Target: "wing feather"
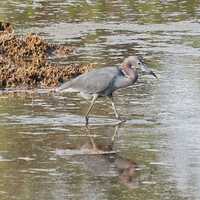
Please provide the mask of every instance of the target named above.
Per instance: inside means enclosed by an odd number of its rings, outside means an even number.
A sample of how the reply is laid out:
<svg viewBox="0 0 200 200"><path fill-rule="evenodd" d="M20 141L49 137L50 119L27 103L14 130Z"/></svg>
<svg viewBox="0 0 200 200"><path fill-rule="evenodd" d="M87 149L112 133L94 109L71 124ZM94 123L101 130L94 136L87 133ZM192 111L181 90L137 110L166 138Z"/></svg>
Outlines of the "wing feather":
<svg viewBox="0 0 200 200"><path fill-rule="evenodd" d="M70 88L74 89L78 91L84 92L90 94L99 93L107 89L114 80L116 76L119 72L119 69L116 67L108 67L106 68L96 69L89 72L81 75L74 79L63 84L60 88L62 90L66 90L64 89Z"/></svg>

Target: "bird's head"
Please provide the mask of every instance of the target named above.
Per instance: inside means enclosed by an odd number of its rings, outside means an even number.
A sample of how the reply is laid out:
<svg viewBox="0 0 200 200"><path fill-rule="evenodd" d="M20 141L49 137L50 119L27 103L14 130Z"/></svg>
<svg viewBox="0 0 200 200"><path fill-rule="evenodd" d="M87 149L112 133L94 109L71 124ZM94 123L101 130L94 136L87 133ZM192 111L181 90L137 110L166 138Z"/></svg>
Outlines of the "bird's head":
<svg viewBox="0 0 200 200"><path fill-rule="evenodd" d="M131 56L127 57L124 61L122 65L122 67L126 67L130 68L135 69L140 72L144 75L151 75L155 77L156 78L157 78L156 74L150 69L147 66L144 62L143 58L140 56Z"/></svg>

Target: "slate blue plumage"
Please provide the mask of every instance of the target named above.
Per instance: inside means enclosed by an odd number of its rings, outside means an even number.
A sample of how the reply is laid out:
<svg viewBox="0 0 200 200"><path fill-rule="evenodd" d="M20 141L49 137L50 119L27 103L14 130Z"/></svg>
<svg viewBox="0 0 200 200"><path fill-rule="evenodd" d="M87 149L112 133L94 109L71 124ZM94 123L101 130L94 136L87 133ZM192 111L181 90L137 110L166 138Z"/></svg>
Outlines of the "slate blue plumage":
<svg viewBox="0 0 200 200"><path fill-rule="evenodd" d="M105 96L110 98L115 114L116 118L120 119L119 115L116 109L112 96L113 92L118 89L127 87L134 84L137 81L139 73L152 75L157 78L153 71L150 70L144 63L143 58L136 56L130 56L124 60L120 67L106 67L98 69L95 69L89 72L83 74L73 79L68 81L60 86L57 91L62 92L78 92L85 98L92 98L90 106L85 116L86 124L88 124L88 116L94 104L95 100L99 97Z"/></svg>

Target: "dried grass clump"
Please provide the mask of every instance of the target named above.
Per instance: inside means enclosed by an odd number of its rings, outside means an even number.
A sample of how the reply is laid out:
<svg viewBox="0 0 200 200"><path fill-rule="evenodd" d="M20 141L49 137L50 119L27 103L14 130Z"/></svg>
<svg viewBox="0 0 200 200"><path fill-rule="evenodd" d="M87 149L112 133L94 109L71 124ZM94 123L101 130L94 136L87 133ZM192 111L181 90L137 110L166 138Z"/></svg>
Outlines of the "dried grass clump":
<svg viewBox="0 0 200 200"><path fill-rule="evenodd" d="M73 53L74 49L63 45L49 44L37 35L32 33L28 34L24 39L14 34L14 31L12 27L9 23L4 23L0 22L0 88L11 87L54 87L58 85L65 80L69 78L74 77L83 73L89 70L95 66L92 64L87 65L81 64L60 65L58 64L52 63L47 59L52 56L59 57L67 56Z"/></svg>

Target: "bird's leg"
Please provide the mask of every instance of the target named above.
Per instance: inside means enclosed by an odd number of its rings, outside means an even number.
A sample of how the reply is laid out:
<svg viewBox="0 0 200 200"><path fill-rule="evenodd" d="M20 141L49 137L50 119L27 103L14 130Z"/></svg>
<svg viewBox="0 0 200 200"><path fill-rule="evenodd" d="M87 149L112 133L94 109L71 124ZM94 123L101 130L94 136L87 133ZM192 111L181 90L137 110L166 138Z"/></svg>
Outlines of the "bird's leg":
<svg viewBox="0 0 200 200"><path fill-rule="evenodd" d="M96 93L95 96L94 94L90 105L85 115L86 125L87 126L88 125L89 117L88 118L90 111L91 111L98 96Z"/></svg>
<svg viewBox="0 0 200 200"><path fill-rule="evenodd" d="M114 133L112 137L112 141L113 143L117 134L117 137L120 137L118 136L118 132L120 125L121 124L117 124L117 127L116 125Z"/></svg>
<svg viewBox="0 0 200 200"><path fill-rule="evenodd" d="M114 111L116 118L120 120L121 122L125 122L127 120L121 119L121 118L118 113L116 107L112 96L109 97L109 98L111 101L112 107Z"/></svg>
<svg viewBox="0 0 200 200"><path fill-rule="evenodd" d="M109 98L111 101L112 107L114 111L115 115L117 119L120 119L120 117L117 111L116 107L114 103L113 97L111 95Z"/></svg>

